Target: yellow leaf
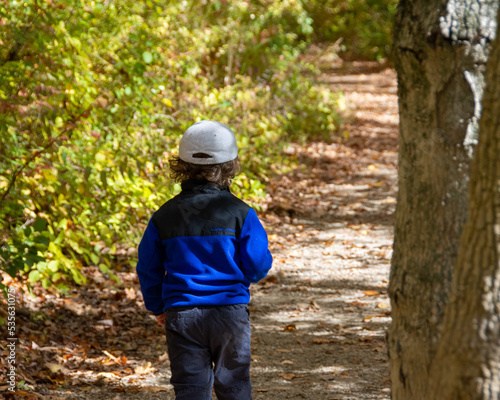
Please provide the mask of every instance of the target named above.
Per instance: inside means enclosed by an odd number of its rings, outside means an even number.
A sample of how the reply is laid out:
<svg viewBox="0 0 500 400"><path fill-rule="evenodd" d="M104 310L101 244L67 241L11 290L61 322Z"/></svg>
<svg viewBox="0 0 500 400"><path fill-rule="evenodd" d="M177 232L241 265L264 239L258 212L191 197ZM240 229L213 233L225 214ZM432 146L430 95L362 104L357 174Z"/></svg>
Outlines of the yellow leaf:
<svg viewBox="0 0 500 400"><path fill-rule="evenodd" d="M173 107L173 104L171 100L167 98L163 98L162 101L162 103L166 105L168 107Z"/></svg>
<svg viewBox="0 0 500 400"><path fill-rule="evenodd" d="M61 128L64 124L64 122L62 118L58 116L59 117L56 117L55 121L55 125L57 128Z"/></svg>
<svg viewBox="0 0 500 400"><path fill-rule="evenodd" d="M368 290L363 293L367 296L376 296L380 295L380 292L372 290Z"/></svg>
<svg viewBox="0 0 500 400"><path fill-rule="evenodd" d="M43 172L44 177L49 181L56 181L57 179L57 178L54 173L51 169L47 168L48 169L44 169Z"/></svg>
<svg viewBox="0 0 500 400"><path fill-rule="evenodd" d="M9 184L9 180L6 178L2 176L0 176L0 189L2 189L6 188Z"/></svg>
<svg viewBox="0 0 500 400"><path fill-rule="evenodd" d="M95 156L95 160L99 163L104 164L107 158L105 154L101 152L97 152Z"/></svg>
<svg viewBox="0 0 500 400"><path fill-rule="evenodd" d="M149 161L147 161L146 164L146 172L148 173L152 173L154 170L154 164Z"/></svg>

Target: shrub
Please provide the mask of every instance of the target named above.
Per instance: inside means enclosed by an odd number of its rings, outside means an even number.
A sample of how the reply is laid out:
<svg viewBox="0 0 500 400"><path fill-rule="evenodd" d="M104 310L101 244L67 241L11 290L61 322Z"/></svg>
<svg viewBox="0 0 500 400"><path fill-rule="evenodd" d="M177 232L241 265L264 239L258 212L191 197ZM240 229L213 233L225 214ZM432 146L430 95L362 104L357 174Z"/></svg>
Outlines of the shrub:
<svg viewBox="0 0 500 400"><path fill-rule="evenodd" d="M333 135L339 120L335 109L341 98L301 77L302 66L296 60L305 44L296 32L306 37L311 33L311 22L299 1L146 1L118 0L110 1L48 0L41 6L34 0L10 1L0 5L0 136L2 141L0 164L0 267L13 276L17 274L33 283L39 281L46 287L54 285L63 290L70 282L85 283L82 265L95 265L113 277L114 264L120 260L133 265L137 243L151 212L180 189L168 180L164 167L169 156L174 152L183 130L199 119L216 119L237 131L244 174L235 179L234 190L254 202L262 195L271 165L287 165L281 151L285 143L302 135Z"/></svg>

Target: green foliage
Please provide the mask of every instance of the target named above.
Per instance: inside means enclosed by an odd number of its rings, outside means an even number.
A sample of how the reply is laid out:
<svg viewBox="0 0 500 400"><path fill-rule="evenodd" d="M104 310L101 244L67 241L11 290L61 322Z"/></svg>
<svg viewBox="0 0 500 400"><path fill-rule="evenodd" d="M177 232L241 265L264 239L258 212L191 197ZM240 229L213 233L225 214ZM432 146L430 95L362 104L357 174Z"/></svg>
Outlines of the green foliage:
<svg viewBox="0 0 500 400"><path fill-rule="evenodd" d="M131 0L95 1L73 0L18 1L8 0L0 5L0 135L0 260L1 268L13 276L20 274L32 283L40 281L46 288L53 285L63 289L71 282L85 283L82 265L97 265L101 271L113 277L113 262L120 256L133 264L134 250L151 212L174 194L179 187L168 180L165 164L175 150L182 132L196 120L215 119L227 124L237 131L244 173L235 180L234 191L252 201L264 194L264 185L272 167L286 165L281 149L292 138L317 135L331 136L339 122L335 109L343 102L341 98L301 77L303 66L296 60L305 43L299 40L299 34L306 38L312 33L311 21L299 1L155 1L135 2Z"/></svg>
<svg viewBox="0 0 500 400"><path fill-rule="evenodd" d="M339 42L344 54L371 59L377 59L386 58L390 55L392 22L396 11L397 0L312 0L304 2L304 6L313 21L314 31L314 42Z"/></svg>

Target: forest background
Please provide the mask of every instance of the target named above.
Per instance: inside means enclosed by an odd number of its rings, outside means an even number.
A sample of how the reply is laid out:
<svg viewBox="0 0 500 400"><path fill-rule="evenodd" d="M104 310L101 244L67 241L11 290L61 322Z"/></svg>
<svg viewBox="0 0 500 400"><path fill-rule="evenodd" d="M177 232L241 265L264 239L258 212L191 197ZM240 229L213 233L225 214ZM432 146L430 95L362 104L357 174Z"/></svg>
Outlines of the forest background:
<svg viewBox="0 0 500 400"><path fill-rule="evenodd" d="M282 150L292 142L318 138L328 141L342 138L342 112L346 105L342 96L315 82L319 70L302 56L313 45L319 45L333 57L383 60L390 58L390 33L396 0L319 0L151 1L12 0L0 4L0 247L0 269L30 285L66 291L70 286L87 282L81 267L91 264L118 281L113 271L123 262L135 266L137 244L151 213L180 189L168 179L167 163L185 129L198 119L221 120L237 133L243 172L235 179L232 190L258 208L266 192L266 184L272 175L290 168L299 161Z"/></svg>

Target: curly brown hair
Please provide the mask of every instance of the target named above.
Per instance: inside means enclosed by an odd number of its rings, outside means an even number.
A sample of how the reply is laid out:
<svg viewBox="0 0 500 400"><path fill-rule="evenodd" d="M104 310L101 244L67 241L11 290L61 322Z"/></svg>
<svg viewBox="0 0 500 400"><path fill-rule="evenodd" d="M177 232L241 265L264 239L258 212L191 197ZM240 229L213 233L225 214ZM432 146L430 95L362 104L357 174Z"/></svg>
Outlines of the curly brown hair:
<svg viewBox="0 0 500 400"><path fill-rule="evenodd" d="M228 187L231 183L232 179L240 172L241 168L238 158L221 164L202 165L194 164L184 161L177 156L174 156L169 160L170 176L175 182L181 182L187 180L197 180L206 181L211 184L220 188Z"/></svg>

